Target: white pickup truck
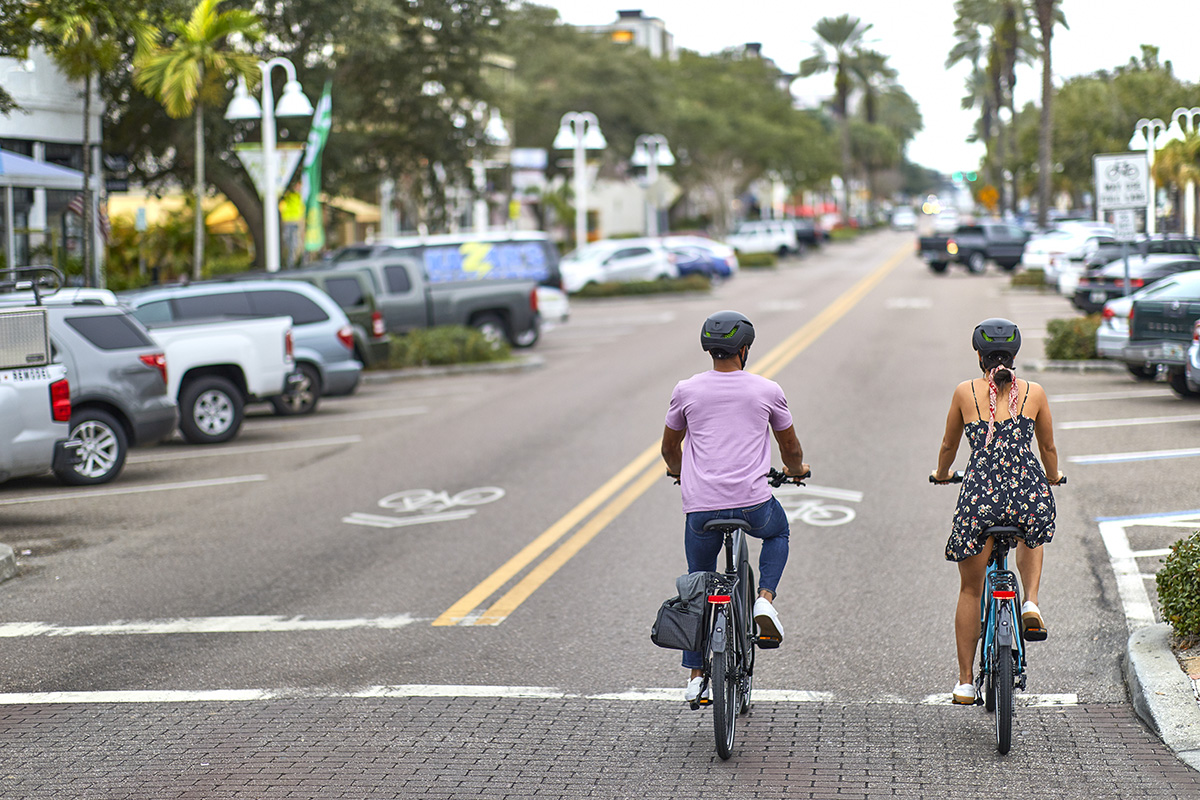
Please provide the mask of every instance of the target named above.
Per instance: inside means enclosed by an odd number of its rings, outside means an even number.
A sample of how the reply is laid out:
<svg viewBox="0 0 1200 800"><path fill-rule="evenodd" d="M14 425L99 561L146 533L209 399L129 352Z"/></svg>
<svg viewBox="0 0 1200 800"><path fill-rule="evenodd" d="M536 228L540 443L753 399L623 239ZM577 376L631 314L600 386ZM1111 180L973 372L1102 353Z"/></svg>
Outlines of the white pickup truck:
<svg viewBox="0 0 1200 800"><path fill-rule="evenodd" d="M0 482L14 478L70 469L78 460L78 441L69 440L70 394L65 365L50 362L51 354L46 314L43 308L0 309Z"/></svg>
<svg viewBox="0 0 1200 800"><path fill-rule="evenodd" d="M151 337L164 350L167 367L167 392L178 402L180 431L187 442L204 444L224 442L236 436L243 421L245 404L263 402L287 393L298 380L293 354L292 321L290 317L222 318L205 321L151 323L147 326Z"/></svg>

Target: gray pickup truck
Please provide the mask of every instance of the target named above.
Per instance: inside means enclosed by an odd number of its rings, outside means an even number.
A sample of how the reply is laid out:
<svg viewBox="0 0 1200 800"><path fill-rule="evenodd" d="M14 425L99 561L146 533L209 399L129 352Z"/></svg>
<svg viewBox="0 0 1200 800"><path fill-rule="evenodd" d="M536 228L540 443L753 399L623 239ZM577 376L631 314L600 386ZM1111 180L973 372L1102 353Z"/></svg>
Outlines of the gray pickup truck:
<svg viewBox="0 0 1200 800"><path fill-rule="evenodd" d="M445 325L463 325L479 329L490 338L504 338L517 347L531 347L539 338L540 322L537 306L537 285L560 285L557 252L544 234L501 233L459 236L405 237L343 248L319 266L337 269L365 271L371 278L387 332L399 334L418 328Z"/></svg>
<svg viewBox="0 0 1200 800"><path fill-rule="evenodd" d="M1021 262L1029 233L1016 226L1001 222L984 221L977 224L960 226L953 234L922 237L918 238L918 252L931 270L937 273L944 273L949 263L962 263L973 273L978 274L985 272L987 260L995 261L1004 270L1012 270Z"/></svg>

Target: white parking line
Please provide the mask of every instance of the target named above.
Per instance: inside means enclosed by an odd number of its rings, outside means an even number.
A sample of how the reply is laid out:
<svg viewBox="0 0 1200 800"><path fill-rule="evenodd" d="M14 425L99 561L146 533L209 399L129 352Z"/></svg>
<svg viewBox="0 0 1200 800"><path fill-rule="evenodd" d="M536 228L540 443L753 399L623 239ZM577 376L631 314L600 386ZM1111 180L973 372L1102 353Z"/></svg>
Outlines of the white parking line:
<svg viewBox="0 0 1200 800"><path fill-rule="evenodd" d="M1200 519L1200 510L1186 511L1128 517L1102 518L1097 520L1116 580L1129 632L1156 622L1154 610L1145 583L1147 578L1154 577L1141 572L1137 560L1152 551L1132 551L1126 531L1127 527L1160 526L1176 527L1181 524L1194 527Z"/></svg>
<svg viewBox="0 0 1200 800"><path fill-rule="evenodd" d="M428 407L416 406L403 408L372 411L341 413L319 413L311 417L279 419L273 416L247 417L246 424L256 428L276 427L286 428L315 425L327 426L332 423L347 422L421 415L429 413Z"/></svg>
<svg viewBox="0 0 1200 800"><path fill-rule="evenodd" d="M1147 451L1077 456L1069 457L1068 462L1085 465L1090 464L1123 463L1127 462L1195 457L1200 456L1200 448L1186 448L1171 450Z"/></svg>
<svg viewBox="0 0 1200 800"><path fill-rule="evenodd" d="M1054 395L1050 396L1050 400L1054 403L1079 402L1128 399L1149 398L1161 398L1169 397L1160 389L1158 390L1146 390L1093 393Z"/></svg>
<svg viewBox="0 0 1200 800"><path fill-rule="evenodd" d="M1061 429L1089 429L1159 424L1200 422L1200 414L1189 415L1158 417L1149 417L1103 420L1082 421L1061 423L1057 426Z"/></svg>
<svg viewBox="0 0 1200 800"><path fill-rule="evenodd" d="M362 436L358 435L255 445L214 446L162 452L151 455L129 456L126 463L148 463L209 457L215 456L238 455L319 447L333 446L356 443L362 441Z"/></svg>
<svg viewBox="0 0 1200 800"><path fill-rule="evenodd" d="M70 492L57 492L44 495L10 498L0 500L0 506L58 501L63 500L92 499L103 497L223 486L241 483L267 481L269 476L259 474L175 483Z"/></svg>
<svg viewBox="0 0 1200 800"><path fill-rule="evenodd" d="M247 633L344 630L359 629L397 629L414 623L418 620L407 613L393 616L352 619L312 619L301 616L285 617L276 615L203 617L137 621L117 621L101 624L72 626L41 622L13 622L0 624L0 638L55 637L80 636Z"/></svg>

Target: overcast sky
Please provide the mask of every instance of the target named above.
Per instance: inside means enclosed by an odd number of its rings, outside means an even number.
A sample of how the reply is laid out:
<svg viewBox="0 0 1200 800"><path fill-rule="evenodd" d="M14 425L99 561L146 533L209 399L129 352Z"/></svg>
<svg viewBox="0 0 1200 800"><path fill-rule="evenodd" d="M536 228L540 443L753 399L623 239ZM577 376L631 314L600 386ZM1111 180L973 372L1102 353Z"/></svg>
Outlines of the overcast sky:
<svg viewBox="0 0 1200 800"><path fill-rule="evenodd" d="M953 0L824 0L818 3L795 0L744 0L738 4L703 0L643 0L610 5L594 0L536 0L557 9L564 21L573 24L608 24L616 19L618 9L642 9L646 15L662 19L680 47L707 54L753 41L762 42L764 55L775 60L782 70L797 71L799 62L813 53L813 27L819 19L849 13L874 26L867 34L868 45L890 57L889 64L899 71L898 81L919 104L926 127L908 147L910 160L946 172L975 167L984 148L966 143L976 115L960 110L968 65L946 70L943 63L953 43ZM1115 67L1140 54L1142 43L1160 46L1160 58L1173 61L1176 75L1190 82L1200 82L1200 6L1199 0L1151 0L1137 4L1112 0L1063 0L1062 5L1070 29L1056 28L1053 44L1055 80ZM1040 99L1040 69L1024 68L1017 75L1017 106ZM812 99L832 93L832 77L827 75L797 81L792 89L800 98ZM1167 119L1173 109L1159 108L1150 97L1141 115Z"/></svg>

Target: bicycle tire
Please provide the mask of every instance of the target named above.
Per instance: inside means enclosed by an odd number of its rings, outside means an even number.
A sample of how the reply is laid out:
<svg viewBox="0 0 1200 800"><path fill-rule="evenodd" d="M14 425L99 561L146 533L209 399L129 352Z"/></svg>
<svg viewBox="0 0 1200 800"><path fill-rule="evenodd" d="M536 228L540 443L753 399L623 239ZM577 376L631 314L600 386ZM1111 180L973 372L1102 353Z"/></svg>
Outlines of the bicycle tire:
<svg viewBox="0 0 1200 800"><path fill-rule="evenodd" d="M741 697L738 710L740 714L748 714L751 709L751 697L753 686L753 670L755 659L755 648L754 644L755 626L753 615L753 607L757 592L753 568L746 566L746 602L745 606L746 612L743 624L741 640L743 644L742 662L743 666L743 676Z"/></svg>
<svg viewBox="0 0 1200 800"><path fill-rule="evenodd" d="M1003 755L1008 753L1011 745L1011 736L1013 712L1013 697L1014 679L1012 650L1005 646L999 646L996 651L995 667L996 671L994 676L996 700L995 717L996 740L998 752Z"/></svg>
<svg viewBox="0 0 1200 800"><path fill-rule="evenodd" d="M736 687L736 669L734 665L733 651L736 646L728 636L725 651L712 653L711 682L714 728L717 753L722 760L729 760L733 751L738 703Z"/></svg>

